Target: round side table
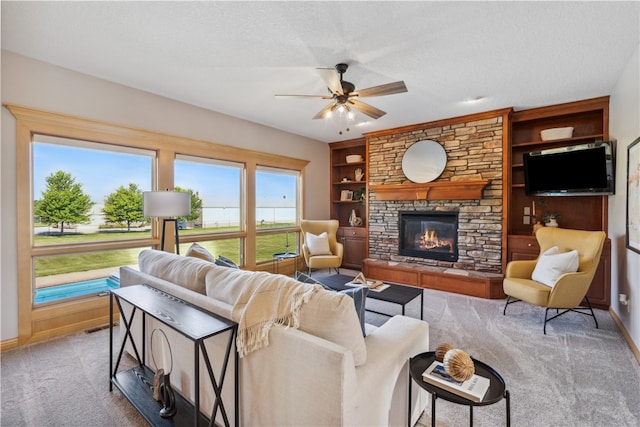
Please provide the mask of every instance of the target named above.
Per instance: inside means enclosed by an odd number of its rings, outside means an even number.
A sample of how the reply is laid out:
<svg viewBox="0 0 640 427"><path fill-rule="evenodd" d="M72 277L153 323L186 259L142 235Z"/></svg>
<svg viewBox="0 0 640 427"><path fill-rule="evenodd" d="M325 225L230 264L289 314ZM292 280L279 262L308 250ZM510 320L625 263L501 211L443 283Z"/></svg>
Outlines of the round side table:
<svg viewBox="0 0 640 427"><path fill-rule="evenodd" d="M435 360L435 351L430 351L410 358L410 377L421 387L431 394L432 418L431 426L435 427L436 399L441 398L450 402L469 406L470 410L470 426L473 426L473 406L484 406L493 404L504 398L506 401L506 426L510 427L510 395L503 379L494 369L484 363L472 358L475 366L475 373L490 379L490 386L481 402L474 402L431 384L422 380L422 374ZM409 381L409 410L408 421L409 427L411 422L411 381Z"/></svg>

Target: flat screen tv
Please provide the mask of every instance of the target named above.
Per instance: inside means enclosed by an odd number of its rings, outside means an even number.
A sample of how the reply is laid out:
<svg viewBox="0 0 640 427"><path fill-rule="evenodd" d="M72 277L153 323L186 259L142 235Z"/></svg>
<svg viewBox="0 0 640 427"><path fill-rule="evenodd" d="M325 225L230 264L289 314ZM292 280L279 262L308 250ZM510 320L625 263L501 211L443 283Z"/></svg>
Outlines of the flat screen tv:
<svg viewBox="0 0 640 427"><path fill-rule="evenodd" d="M538 195L555 196L607 195L614 194L614 154L612 142L596 142L594 143L584 144L531 152L523 154L525 190L526 194L532 196Z"/></svg>

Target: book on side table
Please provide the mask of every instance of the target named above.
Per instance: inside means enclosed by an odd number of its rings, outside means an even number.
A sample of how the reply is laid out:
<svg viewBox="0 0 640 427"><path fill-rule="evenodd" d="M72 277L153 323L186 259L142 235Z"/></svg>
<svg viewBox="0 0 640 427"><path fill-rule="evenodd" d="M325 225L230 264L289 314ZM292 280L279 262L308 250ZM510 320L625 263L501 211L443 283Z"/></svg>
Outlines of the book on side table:
<svg viewBox="0 0 640 427"><path fill-rule="evenodd" d="M490 383L489 379L475 374L468 380L463 382L456 380L449 375L441 362L435 361L422 374L423 380L428 383L474 402L481 402L489 387Z"/></svg>

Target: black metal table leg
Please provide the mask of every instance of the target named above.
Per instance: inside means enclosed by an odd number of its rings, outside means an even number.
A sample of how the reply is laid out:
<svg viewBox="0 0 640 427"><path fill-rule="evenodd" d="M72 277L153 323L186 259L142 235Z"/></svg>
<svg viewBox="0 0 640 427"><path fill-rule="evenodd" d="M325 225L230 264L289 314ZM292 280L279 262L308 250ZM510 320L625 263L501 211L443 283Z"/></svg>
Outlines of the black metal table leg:
<svg viewBox="0 0 640 427"><path fill-rule="evenodd" d="M470 427L473 427L473 405L468 406L470 407Z"/></svg>
<svg viewBox="0 0 640 427"><path fill-rule="evenodd" d="M412 405L411 400L412 402L412 379L410 374L410 370L409 369L408 378L408 388L409 386L408 393L408 416L407 425L408 427L412 427L411 420L412 412L411 414Z"/></svg>
<svg viewBox="0 0 640 427"><path fill-rule="evenodd" d="M432 395L432 427L435 427L435 423L436 417L435 418L436 410L436 395L435 393L431 393Z"/></svg>
<svg viewBox="0 0 640 427"><path fill-rule="evenodd" d="M508 390L505 390L504 396L506 401L506 415L507 427L510 427L510 394Z"/></svg>

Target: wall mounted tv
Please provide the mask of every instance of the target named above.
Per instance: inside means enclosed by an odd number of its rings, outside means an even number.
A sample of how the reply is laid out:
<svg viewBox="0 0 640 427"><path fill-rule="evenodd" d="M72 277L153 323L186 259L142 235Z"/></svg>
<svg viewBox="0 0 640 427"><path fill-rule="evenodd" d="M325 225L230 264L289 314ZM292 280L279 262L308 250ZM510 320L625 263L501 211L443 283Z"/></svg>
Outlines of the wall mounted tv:
<svg viewBox="0 0 640 427"><path fill-rule="evenodd" d="M614 194L615 188L614 170L615 172L613 142L596 142L591 143L531 152L523 154L525 190L527 195L566 196L609 195Z"/></svg>

